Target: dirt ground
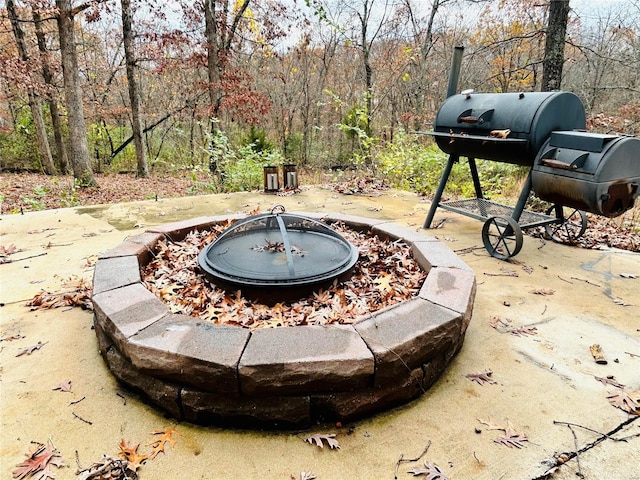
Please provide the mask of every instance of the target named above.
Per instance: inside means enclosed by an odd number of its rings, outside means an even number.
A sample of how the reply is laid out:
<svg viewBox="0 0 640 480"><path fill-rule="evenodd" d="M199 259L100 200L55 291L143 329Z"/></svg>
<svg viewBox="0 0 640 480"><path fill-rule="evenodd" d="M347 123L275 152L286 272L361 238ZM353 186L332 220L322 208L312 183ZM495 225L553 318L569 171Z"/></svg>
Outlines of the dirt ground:
<svg viewBox="0 0 640 480"><path fill-rule="evenodd" d="M44 210L85 205L105 204L162 198L170 198L207 193L211 193L187 175L163 176L156 176L146 179L138 179L131 173L110 175L96 174L99 187L89 188L75 188L72 176L51 176L35 173L2 173L0 177L0 194L3 198L1 214Z"/></svg>

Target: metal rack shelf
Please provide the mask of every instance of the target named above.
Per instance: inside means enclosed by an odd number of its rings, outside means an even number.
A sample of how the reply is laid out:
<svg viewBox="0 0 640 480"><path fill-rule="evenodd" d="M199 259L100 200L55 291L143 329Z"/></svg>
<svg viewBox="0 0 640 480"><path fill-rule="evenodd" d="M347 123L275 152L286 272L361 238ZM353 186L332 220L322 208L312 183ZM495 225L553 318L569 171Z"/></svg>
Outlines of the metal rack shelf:
<svg viewBox="0 0 640 480"><path fill-rule="evenodd" d="M492 217L503 216L514 217L514 207L512 207L481 198L471 198L469 199L457 200L438 203L438 207L451 211L479 220L487 220ZM557 218L540 213L523 210L519 217L519 225L523 228L529 228L557 222Z"/></svg>

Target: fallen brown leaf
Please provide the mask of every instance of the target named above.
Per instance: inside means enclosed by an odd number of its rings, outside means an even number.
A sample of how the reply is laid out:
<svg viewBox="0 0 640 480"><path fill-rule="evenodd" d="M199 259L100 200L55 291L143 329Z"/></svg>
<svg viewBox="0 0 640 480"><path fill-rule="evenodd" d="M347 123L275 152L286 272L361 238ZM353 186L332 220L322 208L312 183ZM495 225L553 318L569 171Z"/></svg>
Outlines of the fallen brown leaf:
<svg viewBox="0 0 640 480"><path fill-rule="evenodd" d="M52 390L58 390L62 392L71 392L72 390L71 384L71 380L67 380L62 382L58 385L52 388Z"/></svg>
<svg viewBox="0 0 640 480"><path fill-rule="evenodd" d="M16 357L18 357L27 354L25 355L30 355L35 351L41 349L46 343L47 342L43 343L39 341L37 342L39 343L24 348L20 350L19 351L16 355Z"/></svg>
<svg viewBox="0 0 640 480"><path fill-rule="evenodd" d="M5 257L21 251L21 250L17 248L14 244L13 244L6 246L0 245L0 257Z"/></svg>
<svg viewBox="0 0 640 480"><path fill-rule="evenodd" d="M50 466L53 465L59 468L63 466L64 462L60 453L53 445L50 440L46 445L38 442L32 442L34 447L30 453L26 454L27 459L23 462L15 466L18 468L12 472L12 478L20 480L32 476L44 480L48 478L55 478L55 472L50 469Z"/></svg>
<svg viewBox="0 0 640 480"><path fill-rule="evenodd" d="M482 424L488 427L487 429L490 430L502 430L502 431L506 430L506 427L501 426L494 421L494 420L490 418L487 420L482 419L478 418L477 420Z"/></svg>
<svg viewBox="0 0 640 480"><path fill-rule="evenodd" d="M426 480L448 480L448 478L442 470L435 464L424 461L424 468L417 468L407 471L415 476L425 476Z"/></svg>
<svg viewBox="0 0 640 480"><path fill-rule="evenodd" d="M510 424L505 430L505 434L498 437L493 441L496 443L501 444L506 446L510 448L515 447L520 449L525 447L524 442L528 442L528 439L526 435L521 433L516 432Z"/></svg>
<svg viewBox="0 0 640 480"><path fill-rule="evenodd" d="M1 338L0 341L12 341L21 339L26 337L19 334L13 334L15 335L10 335L6 337Z"/></svg>
<svg viewBox="0 0 640 480"><path fill-rule="evenodd" d="M481 385L485 383L496 384L497 382L490 378L493 372L491 370L487 370L483 372L469 374L465 375L465 377Z"/></svg>
<svg viewBox="0 0 640 480"><path fill-rule="evenodd" d="M154 459L159 453L164 453L164 449L167 442L169 442L172 446L175 444L175 440L173 436L178 434L177 430L170 428L170 429L153 431L152 434L160 437L147 443L147 445L151 446L153 449L152 453L149 456L150 459Z"/></svg>
<svg viewBox="0 0 640 480"><path fill-rule="evenodd" d="M600 382L604 385L609 385L613 386L617 388L624 389L625 385L621 384L615 380L614 376L608 377L600 377L594 376L595 379Z"/></svg>
<svg viewBox="0 0 640 480"><path fill-rule="evenodd" d="M501 326L505 327L509 324L501 318L497 316L492 316L489 321L489 325L493 328L497 330Z"/></svg>
<svg viewBox="0 0 640 480"><path fill-rule="evenodd" d="M147 460L149 459L149 455L142 455L138 453L139 444L133 445L127 441L122 438L119 445L120 449L119 455L123 458L128 462L130 467L133 471L137 471L140 466Z"/></svg>
<svg viewBox="0 0 640 480"><path fill-rule="evenodd" d="M640 390L634 391L628 391L621 389L616 392L607 396L607 397L612 405L628 413L636 415L640 415Z"/></svg>
<svg viewBox="0 0 640 480"><path fill-rule="evenodd" d="M545 296L553 295L556 292L552 289L535 289L528 292L530 293Z"/></svg>
<svg viewBox="0 0 640 480"><path fill-rule="evenodd" d="M522 326L524 327L520 327L509 330L511 334L518 336L537 335L537 327L532 327Z"/></svg>
<svg viewBox="0 0 640 480"><path fill-rule="evenodd" d="M305 438L304 441L308 443L317 445L320 449L324 447L323 441L327 443L328 446L332 449L340 449L340 446L337 440L335 439L336 435L334 434L316 434Z"/></svg>

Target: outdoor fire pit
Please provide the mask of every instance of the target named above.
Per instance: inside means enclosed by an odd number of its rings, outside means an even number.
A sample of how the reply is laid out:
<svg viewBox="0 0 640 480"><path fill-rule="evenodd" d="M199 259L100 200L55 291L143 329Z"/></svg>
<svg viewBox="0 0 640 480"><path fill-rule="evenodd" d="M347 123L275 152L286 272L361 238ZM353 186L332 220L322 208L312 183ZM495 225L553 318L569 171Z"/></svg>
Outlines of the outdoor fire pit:
<svg viewBox="0 0 640 480"><path fill-rule="evenodd" d="M304 216L285 213L284 207L276 206L270 213L252 216L236 222L201 252L198 258L199 265L210 279L224 288L242 289L243 294L267 300L279 300L286 297L294 298L327 284L349 272L358 259L357 249L323 222Z"/></svg>
<svg viewBox="0 0 640 480"><path fill-rule="evenodd" d="M101 354L113 376L174 417L195 423L252 427L299 428L326 421L348 421L414 400L429 388L460 349L472 312L476 286L474 272L447 247L433 238L386 221L340 215L272 213L254 218L241 216L200 218L157 227L130 238L102 255L96 265L93 284L94 322ZM359 257L352 246L327 226L340 221L353 230L375 233L379 238L409 244L413 258L427 274L417 296L358 318L352 323L251 329L213 323L203 319L175 313L143 284L140 270L151 262L155 246L163 240L180 241L193 231L203 231L235 220L235 225L200 253L200 264L209 279L237 287L262 288L278 297L281 281L284 289L311 288L346 277ZM226 257L244 235L253 230L259 241L250 240L242 250L262 255L264 261L278 264L282 270L257 265L255 277L251 266L242 266L230 276L229 270L238 266L238 260ZM320 250L331 258L317 272L299 260L314 255L317 237L327 242Z"/></svg>

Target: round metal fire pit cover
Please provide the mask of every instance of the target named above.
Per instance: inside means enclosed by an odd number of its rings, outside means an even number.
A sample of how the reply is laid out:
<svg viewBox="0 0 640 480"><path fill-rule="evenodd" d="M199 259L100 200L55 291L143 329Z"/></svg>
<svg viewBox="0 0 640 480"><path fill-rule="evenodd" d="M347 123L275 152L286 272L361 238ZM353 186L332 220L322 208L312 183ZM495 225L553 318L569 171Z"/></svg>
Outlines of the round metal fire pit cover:
<svg viewBox="0 0 640 480"><path fill-rule="evenodd" d="M358 251L354 246L324 223L304 216L285 213L283 207L275 207L270 213L253 216L237 222L225 231L213 242L202 250L198 258L200 266L210 278L242 287L305 286L328 281L348 272L355 264L358 258Z"/></svg>

